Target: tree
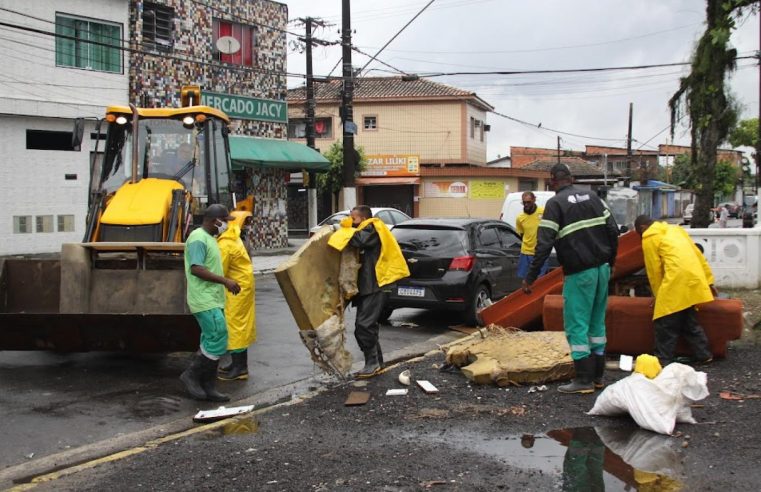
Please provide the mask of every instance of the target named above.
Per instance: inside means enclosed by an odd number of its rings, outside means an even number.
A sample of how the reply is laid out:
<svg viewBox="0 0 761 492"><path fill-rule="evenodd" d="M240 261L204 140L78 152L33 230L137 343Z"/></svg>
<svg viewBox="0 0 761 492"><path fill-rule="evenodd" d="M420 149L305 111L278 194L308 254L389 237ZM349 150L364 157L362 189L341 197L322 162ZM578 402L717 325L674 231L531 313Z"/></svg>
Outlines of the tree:
<svg viewBox="0 0 761 492"><path fill-rule="evenodd" d="M683 107L687 112L691 134L691 167L695 181L694 189L697 197L694 213L694 227L707 227L709 223L709 210L713 205L715 186L716 152L718 147L727 137L737 120L737 110L725 87L726 75L735 70L737 51L729 45L731 32L736 26L736 18L750 6L756 4L758 0L706 0L706 30L699 40L693 56L690 74L680 80L679 88L669 101L671 113L671 130L672 138Z"/></svg>
<svg viewBox="0 0 761 492"><path fill-rule="evenodd" d="M731 145L735 148L744 146L753 147L755 150L758 140L758 118L750 118L738 122L736 126L731 129L729 135L728 139Z"/></svg>
<svg viewBox="0 0 761 492"><path fill-rule="evenodd" d="M322 193L331 193L332 199L332 203L337 203L338 196L343 186L343 147L342 142L338 141L333 143L329 149L323 154L330 163L330 168L328 172L318 174L316 179L318 191ZM366 158L362 147L358 147L356 150L358 154L356 173L358 175L365 168Z"/></svg>
<svg viewBox="0 0 761 492"><path fill-rule="evenodd" d="M721 196L731 195L734 191L739 177L739 171L731 162L725 161L718 161L715 166L713 176L714 192ZM695 190L699 184L700 180L692 165L690 156L686 154L682 154L675 157L671 173L673 183L687 189ZM709 209L713 206L714 198L712 195Z"/></svg>

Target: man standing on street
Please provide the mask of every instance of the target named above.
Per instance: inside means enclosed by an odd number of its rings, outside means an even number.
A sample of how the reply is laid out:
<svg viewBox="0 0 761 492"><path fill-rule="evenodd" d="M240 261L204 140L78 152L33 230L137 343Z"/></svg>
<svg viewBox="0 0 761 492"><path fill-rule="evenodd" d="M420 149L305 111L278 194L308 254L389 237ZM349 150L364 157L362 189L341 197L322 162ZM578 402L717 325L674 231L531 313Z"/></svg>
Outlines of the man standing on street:
<svg viewBox="0 0 761 492"><path fill-rule="evenodd" d="M516 219L516 230L522 237L521 251L519 256L517 272L518 277L522 279L526 278L532 260L534 256L537 240L538 227L545 209L536 205L536 198L533 192L528 191L523 193L522 197L523 211ZM540 270L539 277L543 276L548 271L548 264L546 261Z"/></svg>
<svg viewBox="0 0 761 492"><path fill-rule="evenodd" d="M385 303L382 287L409 276L409 271L398 244L386 225L379 219L373 218L371 208L363 204L351 209L351 219L336 225L339 229L330 238L329 245L340 251L344 249L347 244L358 249L360 258L360 268L358 274L358 293L352 300L357 309L355 325L355 338L364 355L365 365L355 376L359 378L368 378L374 376L382 369L383 357L379 342L379 319Z"/></svg>
<svg viewBox="0 0 761 492"><path fill-rule="evenodd" d="M719 209L719 227L722 228L727 228L727 226L729 215L728 209L726 205L721 205Z"/></svg>
<svg viewBox="0 0 761 492"><path fill-rule="evenodd" d="M524 292L530 293L530 286L536 278L554 246L565 276L563 287L564 306L563 311L565 333L570 347L576 375L572 382L557 389L564 393L591 393L603 386L606 337L605 321L608 293L608 285L618 248L618 228L606 204L593 192L575 187L570 169L566 165L558 163L550 171L550 184L557 194L547 202L538 231L538 245L527 276L523 282Z"/></svg>
<svg viewBox="0 0 761 492"><path fill-rule="evenodd" d="M635 228L642 238L642 245L646 270L654 298L655 353L663 367L672 361L678 339L681 334L692 348L696 363L707 363L712 361L712 356L704 330L697 322L695 305L712 301L717 294L714 284L714 278L707 261L685 230L681 227L660 222L654 222L648 215L640 215L635 221Z"/></svg>
<svg viewBox="0 0 761 492"><path fill-rule="evenodd" d="M217 392L215 386L219 358L227 352L228 335L224 312L225 302L225 288L233 294L240 293L240 286L234 281L223 276L221 253L215 237L227 229L227 222L233 219L225 206L218 204L208 205L205 211L202 226L195 230L188 236L185 247L184 259L187 284L187 304L199 324L201 330L200 351L195 354L190 366L184 371L180 377L188 392L194 399L214 401L229 401L229 396Z"/></svg>

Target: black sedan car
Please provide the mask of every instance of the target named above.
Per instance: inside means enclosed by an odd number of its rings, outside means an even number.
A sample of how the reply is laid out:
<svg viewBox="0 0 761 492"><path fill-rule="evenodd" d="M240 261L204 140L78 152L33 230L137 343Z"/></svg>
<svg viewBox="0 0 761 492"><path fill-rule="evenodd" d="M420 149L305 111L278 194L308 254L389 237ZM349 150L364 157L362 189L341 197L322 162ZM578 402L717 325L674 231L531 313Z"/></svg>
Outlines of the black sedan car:
<svg viewBox="0 0 761 492"><path fill-rule="evenodd" d="M502 221L486 219L412 219L394 227L392 232L401 248L410 270L410 276L385 289L387 302L382 318L387 319L395 308L409 307L433 309L445 309L462 312L467 323L479 324L478 312L494 299L499 299L520 287L521 279L517 277L517 267L521 246L521 238L509 225Z"/></svg>

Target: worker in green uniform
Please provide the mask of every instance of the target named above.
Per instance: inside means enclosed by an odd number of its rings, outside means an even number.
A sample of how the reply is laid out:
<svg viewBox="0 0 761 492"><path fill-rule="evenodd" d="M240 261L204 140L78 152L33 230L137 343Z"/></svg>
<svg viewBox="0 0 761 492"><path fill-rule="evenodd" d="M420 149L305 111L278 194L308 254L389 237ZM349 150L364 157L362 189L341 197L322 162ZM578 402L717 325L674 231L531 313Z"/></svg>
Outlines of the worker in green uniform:
<svg viewBox="0 0 761 492"><path fill-rule="evenodd" d="M219 358L227 352L228 335L224 312L225 302L225 289L236 295L241 289L237 282L223 276L222 257L215 237L224 232L228 226L228 221L233 220L225 206L218 204L214 204L207 207L204 214L202 226L192 232L187 238L184 256L185 270L187 282L187 303L201 329L200 350L195 355L190 365L180 377L188 392L194 399L214 401L229 401L229 396L218 392L215 387Z"/></svg>

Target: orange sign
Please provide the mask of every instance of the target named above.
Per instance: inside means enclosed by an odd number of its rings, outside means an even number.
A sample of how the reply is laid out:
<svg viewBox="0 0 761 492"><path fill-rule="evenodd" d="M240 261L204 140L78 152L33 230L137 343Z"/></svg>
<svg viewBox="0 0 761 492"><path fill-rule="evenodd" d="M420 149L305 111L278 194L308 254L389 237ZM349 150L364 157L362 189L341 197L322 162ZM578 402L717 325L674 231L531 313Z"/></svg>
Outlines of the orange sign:
<svg viewBox="0 0 761 492"><path fill-rule="evenodd" d="M420 171L419 160L419 155L408 155L397 154L393 155L367 155L365 169L362 171L361 176L381 177L406 176L419 176Z"/></svg>

